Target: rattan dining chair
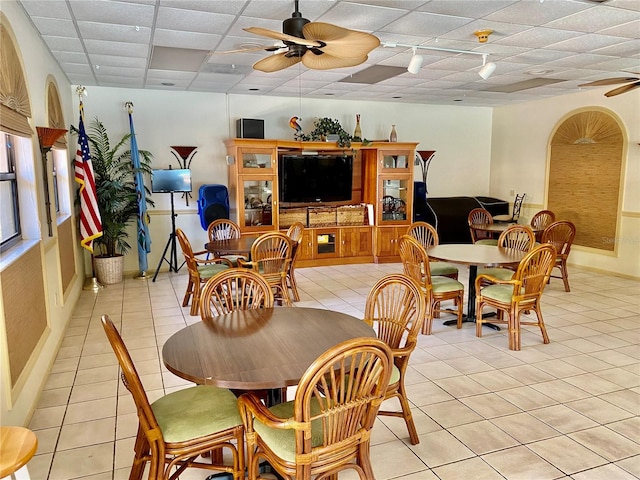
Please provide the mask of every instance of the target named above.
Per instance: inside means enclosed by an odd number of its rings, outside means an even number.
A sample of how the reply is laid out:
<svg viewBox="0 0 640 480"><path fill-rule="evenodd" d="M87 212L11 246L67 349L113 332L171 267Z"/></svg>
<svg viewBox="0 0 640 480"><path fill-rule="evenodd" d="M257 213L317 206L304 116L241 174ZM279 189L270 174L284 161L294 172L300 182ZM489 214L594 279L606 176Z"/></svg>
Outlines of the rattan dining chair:
<svg viewBox="0 0 640 480"><path fill-rule="evenodd" d="M497 243L499 247L508 248L528 252L535 246L535 237L533 232L529 226L516 224L510 226L501 233ZM501 280L508 280L512 278L516 267L486 267L478 269L478 274L483 274L492 276Z"/></svg>
<svg viewBox="0 0 640 480"><path fill-rule="evenodd" d="M195 386L170 393L150 403L129 353L117 329L108 316L104 315L101 320L105 332L120 365L123 383L133 397L139 421L135 443L133 465L129 476L129 480L141 480L148 462L149 468L148 478L155 480L173 480L179 478L185 469L193 467L230 474L234 480L244 479L244 427L239 413L237 399L230 390L204 385ZM230 452L231 463L213 463L223 455L212 455L208 463L197 457L220 448Z"/></svg>
<svg viewBox="0 0 640 480"><path fill-rule="evenodd" d="M556 261L554 267L560 269L560 276L551 276L554 278L562 278L564 285L565 292L570 292L570 287L568 278L567 261L576 233L576 227L571 221L559 221L551 224L543 232L541 238L541 243L550 243L555 247L557 255Z"/></svg>
<svg viewBox="0 0 640 480"><path fill-rule="evenodd" d="M432 276L428 267L429 261L427 251L416 239L408 235L403 235L399 241L399 252L405 275L409 276L419 284L426 294L427 308L425 318L421 332L428 335L432 332L432 323L434 316L444 312L451 312L457 315L457 329L462 328L462 316L464 285L458 281L448 277L438 276ZM453 311L442 307L441 302L452 300L457 309Z"/></svg>
<svg viewBox="0 0 640 480"><path fill-rule="evenodd" d="M537 242L541 243L542 234L544 230L548 226L557 220L553 211L547 210L541 210L534 215L531 219L530 224L534 232Z"/></svg>
<svg viewBox="0 0 640 480"><path fill-rule="evenodd" d="M272 308L274 304L273 293L269 284L263 276L253 270L245 268L230 268L215 275L206 282L200 294L200 315L203 320L210 320L217 316L224 315L236 310L245 310L263 308Z"/></svg>
<svg viewBox="0 0 640 480"><path fill-rule="evenodd" d="M476 243L479 241L491 241L495 244L497 244L493 236L490 232L481 231L470 228L474 224L490 224L494 223L493 217L491 215L485 208L473 208L468 215L468 222L472 243Z"/></svg>
<svg viewBox="0 0 640 480"><path fill-rule="evenodd" d="M254 394L244 394L239 399L239 407L246 430L248 479L257 480L260 461L266 460L281 477L290 480L304 480L337 478L339 472L350 469L355 471L361 480L371 480L375 478L370 459L370 437L379 407L384 400L393 362L392 352L383 341L375 338L361 337L345 341L327 350L308 368L299 383L293 400L267 408Z"/></svg>
<svg viewBox="0 0 640 480"><path fill-rule="evenodd" d="M217 219L209 224L207 231L209 241L215 241L241 238L241 231L239 226L231 220L227 219ZM246 260L246 257L242 255L222 255L219 257L228 259L232 264L233 266L237 266L237 262L240 257Z"/></svg>
<svg viewBox="0 0 640 480"><path fill-rule="evenodd" d="M482 323L502 323L508 325L509 350L521 350L521 325L534 325L539 327L545 344L549 343L549 338L546 331L541 310L541 297L555 262L556 252L552 244L539 244L531 250L520 262L518 268L512 278L508 280L501 280L488 275L478 275L475 280L476 296L476 337L482 337ZM491 307L498 310L498 317L484 318L482 312L485 307ZM530 310L534 310L538 321L523 321L521 317L522 313Z"/></svg>
<svg viewBox="0 0 640 480"><path fill-rule="evenodd" d="M188 271L188 283L182 305L184 307L188 306L191 298L190 316L197 315L199 310L199 303L201 286L210 278L216 274L233 266L229 260L222 258L213 258L209 259L197 257L208 254L208 251L202 251L194 252L190 242L185 233L178 227L175 233L180 245Z"/></svg>
<svg viewBox="0 0 640 480"><path fill-rule="evenodd" d="M390 416L403 418L408 430L411 444L419 444L419 439L410 408L405 385L405 376L411 354L416 347L418 335L421 331L426 313L426 299L419 284L411 278L402 274L391 274L383 277L373 286L367 298L364 314L364 321L376 330L379 338L385 342L392 350L394 364L385 399L396 398L400 401L401 411L379 410L378 415Z"/></svg>
<svg viewBox="0 0 640 480"><path fill-rule="evenodd" d="M269 232L260 236L253 244L251 250L251 261L238 260L239 267L251 268L262 275L267 281L274 291L274 298L280 301L286 305L291 307L291 302L288 294L287 279L287 273L289 270L292 258L292 243L288 236L284 233L278 232Z"/></svg>
<svg viewBox="0 0 640 480"><path fill-rule="evenodd" d="M290 264L289 270L287 273L287 283L288 287L291 291L294 303L300 301L300 299L295 276L295 264L300 251L299 244L302 239L305 227L302 222L294 222L288 229L286 234L292 242L292 260Z"/></svg>
<svg viewBox="0 0 640 480"><path fill-rule="evenodd" d="M437 231L432 225L426 222L419 221L411 224L407 232L407 234L417 239L426 250L430 247L439 245L439 237ZM457 267L447 262L435 261L430 261L429 265L430 267L431 275L436 275L449 277L457 280L459 272Z"/></svg>

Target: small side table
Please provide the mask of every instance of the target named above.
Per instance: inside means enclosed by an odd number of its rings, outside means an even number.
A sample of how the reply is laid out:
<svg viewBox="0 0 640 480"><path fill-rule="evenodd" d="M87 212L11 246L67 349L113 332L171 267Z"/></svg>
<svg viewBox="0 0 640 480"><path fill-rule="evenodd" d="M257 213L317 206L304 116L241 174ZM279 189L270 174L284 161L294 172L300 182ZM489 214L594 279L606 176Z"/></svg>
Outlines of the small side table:
<svg viewBox="0 0 640 480"><path fill-rule="evenodd" d="M36 435L30 430L22 427L12 426L2 426L0 429L0 479L7 479L14 478L17 480L31 480L26 465L36 453L38 441Z"/></svg>

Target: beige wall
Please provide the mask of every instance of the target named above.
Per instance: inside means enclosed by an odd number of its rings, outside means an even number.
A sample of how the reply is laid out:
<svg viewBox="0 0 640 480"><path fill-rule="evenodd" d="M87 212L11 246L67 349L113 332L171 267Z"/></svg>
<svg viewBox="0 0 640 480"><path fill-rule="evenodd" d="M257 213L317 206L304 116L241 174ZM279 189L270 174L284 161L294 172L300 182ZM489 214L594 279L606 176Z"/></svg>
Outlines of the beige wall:
<svg viewBox="0 0 640 480"><path fill-rule="evenodd" d="M42 166L37 138L34 133L32 141L35 161L38 213L26 208L21 210L23 224L27 221L36 222L34 231L39 229L37 224L39 216L39 228L42 233L40 238L31 238L1 256L1 269L5 268L13 261L20 262L21 258L16 252L35 246L40 249L42 275L45 285L47 326L14 389L12 388L8 369L4 309L3 305L0 315L0 422L4 425L23 425L28 423L52 364L57 354L62 337L72 314L84 280L82 270L81 255L77 255L76 271L80 272L65 291L61 281L56 223L54 220L54 237L48 237L45 216L42 179ZM35 34L32 26L14 0L1 0L0 7L9 20L22 59L24 72L29 91L32 116L31 127L47 125L46 98L46 82L49 75L54 77L58 87L66 122L71 121L72 103L72 92L70 84L40 39Z"/></svg>
<svg viewBox="0 0 640 480"><path fill-rule="evenodd" d="M640 278L640 89L608 99L603 94L607 89L603 87L557 98L542 100L497 108L493 111L493 121L490 184L490 191L493 196L509 199L509 190L527 193L524 216L531 215L546 206L546 174L548 166L548 143L559 122L572 111L589 107L605 108L622 124L628 142L626 153L619 224L615 252L605 252L577 246L572 249L570 263ZM576 175L580 174L579 166L576 166Z"/></svg>

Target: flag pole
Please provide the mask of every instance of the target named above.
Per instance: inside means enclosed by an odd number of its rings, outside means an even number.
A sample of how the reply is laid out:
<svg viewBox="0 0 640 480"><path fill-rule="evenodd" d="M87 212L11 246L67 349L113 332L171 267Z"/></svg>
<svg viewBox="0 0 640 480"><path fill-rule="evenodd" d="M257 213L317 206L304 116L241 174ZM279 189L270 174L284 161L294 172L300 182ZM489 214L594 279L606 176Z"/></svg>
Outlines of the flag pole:
<svg viewBox="0 0 640 480"><path fill-rule="evenodd" d="M133 277L139 280L147 280L149 277L146 271L148 267L148 262L147 255L151 249L151 242L148 225L148 221L146 201L146 194L143 176L140 167L140 155L133 123L133 102L127 101L125 105L128 115L130 130L130 135L131 147L130 147L132 166L134 170L134 175L136 187L138 204L137 225L137 234L139 269L139 273Z"/></svg>
<svg viewBox="0 0 640 480"><path fill-rule="evenodd" d="M79 192L81 204L80 223L81 245L90 252L91 264L91 278L88 278L83 286L83 290L90 290L97 292L105 287L98 280L95 273L93 245L93 239L102 235L102 229L101 220L96 206L95 218L90 232L86 219L87 214L86 209L87 198L95 198L95 187L92 167L88 169L85 164L86 156L90 161L89 149L84 128L83 102L82 97L88 95L85 87L80 85L75 89L79 99L79 108L80 116L79 127L80 129L78 150L76 154L75 169L75 181L80 184L80 188ZM87 193L93 191L93 196Z"/></svg>

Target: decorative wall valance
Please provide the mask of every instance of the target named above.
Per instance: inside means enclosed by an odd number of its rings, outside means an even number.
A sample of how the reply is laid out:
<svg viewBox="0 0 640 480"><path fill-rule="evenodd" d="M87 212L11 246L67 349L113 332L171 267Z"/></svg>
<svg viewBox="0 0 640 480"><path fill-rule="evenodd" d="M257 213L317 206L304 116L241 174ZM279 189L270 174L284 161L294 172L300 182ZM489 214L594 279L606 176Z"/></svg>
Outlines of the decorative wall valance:
<svg viewBox="0 0 640 480"><path fill-rule="evenodd" d="M47 101L48 123L49 127L57 129L66 129L58 90L56 84L51 80L49 80L47 88ZM66 149L67 147L67 136L62 134L54 144L54 147Z"/></svg>
<svg viewBox="0 0 640 480"><path fill-rule="evenodd" d="M28 121L31 115L28 91L17 50L14 42L14 38L10 29L8 19L0 13L0 66L1 75L0 76L0 128L9 133L26 137L32 137L34 133Z"/></svg>

